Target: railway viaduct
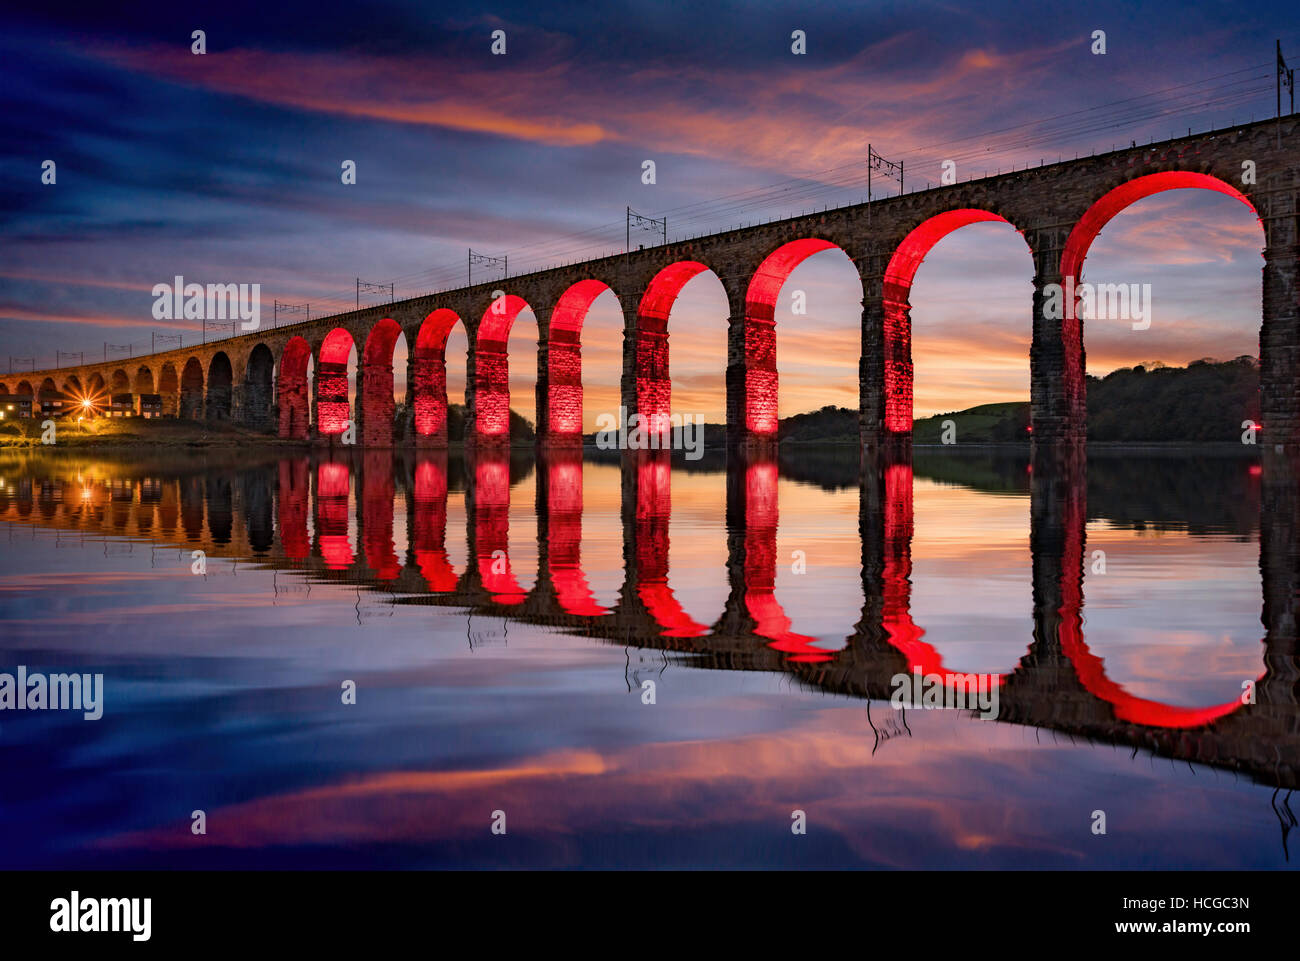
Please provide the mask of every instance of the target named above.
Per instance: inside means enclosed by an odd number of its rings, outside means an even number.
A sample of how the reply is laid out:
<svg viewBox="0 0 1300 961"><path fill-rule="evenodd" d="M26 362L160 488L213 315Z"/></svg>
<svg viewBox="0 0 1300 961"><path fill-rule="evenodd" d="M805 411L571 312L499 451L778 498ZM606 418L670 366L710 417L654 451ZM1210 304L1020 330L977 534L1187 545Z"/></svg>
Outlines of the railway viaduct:
<svg viewBox="0 0 1300 961"><path fill-rule="evenodd" d="M582 329L587 309L598 294L612 289L624 315L621 393L623 407L656 424L671 413L670 310L684 283L706 270L719 277L729 303L726 390L728 435L733 442L762 446L777 436L777 321L784 336L798 336L797 317L785 322L778 307L782 285L796 265L819 251L838 247L853 261L861 282L860 425L862 445L867 451L911 438L912 410L910 288L918 266L939 240L964 226L981 221L1007 221L1023 236L1034 262L1033 293L1024 318L1031 324L1031 419L1034 444L1080 444L1085 436L1085 349L1083 323L1072 297L1053 311L1051 285L1081 284L1089 246L1107 222L1128 205L1163 190L1192 188L1218 191L1249 205L1262 225L1261 408L1269 443L1300 451L1300 117L1295 115L1040 166L746 227L247 334L204 345L136 358L0 378L5 393L94 392L162 395L163 415L235 421L297 439L336 440L352 421L358 445L438 447L448 444L445 345L454 325L463 325L468 345L466 377L467 444L489 446L509 444L508 336L519 311L530 307L538 321L536 363L537 438L545 448L579 444L583 422ZM414 414L404 431L394 431L393 348L400 333L409 345L406 406ZM346 361L354 345L359 356L354 399L350 398Z"/></svg>

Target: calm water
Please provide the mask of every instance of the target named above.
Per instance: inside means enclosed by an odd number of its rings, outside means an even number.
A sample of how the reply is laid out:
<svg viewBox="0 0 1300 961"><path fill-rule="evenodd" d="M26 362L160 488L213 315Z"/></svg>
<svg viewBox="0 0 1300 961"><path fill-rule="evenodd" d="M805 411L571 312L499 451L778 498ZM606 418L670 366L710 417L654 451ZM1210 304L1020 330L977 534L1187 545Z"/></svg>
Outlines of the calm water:
<svg viewBox="0 0 1300 961"><path fill-rule="evenodd" d="M1300 756L1294 609L1294 499L1269 497L1257 460L1212 456L1091 456L1086 475L1031 472L1026 457L916 452L913 463L861 468L853 451L736 466L555 457L359 454L343 459L247 455L236 464L207 459L48 455L0 460L0 671L103 673L103 719L62 711L0 711L0 867L280 866L1253 867L1285 868L1300 859L1289 800ZM998 717L890 705L894 676L916 669L950 683L954 671L980 674L999 691ZM207 835L191 833L193 811L206 812ZM807 835L791 833L793 811L805 811ZM491 833L495 811L505 812L506 835ZM1094 812L1105 811L1106 834L1093 834Z"/></svg>

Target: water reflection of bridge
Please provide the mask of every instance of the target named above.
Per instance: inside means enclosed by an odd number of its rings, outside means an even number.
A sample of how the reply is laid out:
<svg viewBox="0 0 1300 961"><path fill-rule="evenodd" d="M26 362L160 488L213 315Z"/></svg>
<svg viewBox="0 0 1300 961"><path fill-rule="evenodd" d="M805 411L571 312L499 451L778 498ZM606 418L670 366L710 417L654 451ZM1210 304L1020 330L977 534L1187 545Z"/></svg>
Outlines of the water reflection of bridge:
<svg viewBox="0 0 1300 961"><path fill-rule="evenodd" d="M729 593L723 612L708 626L685 612L667 583L672 468L665 454L646 452L625 457L621 467L624 580L615 603L604 607L589 589L581 558L584 464L580 451L553 451L536 462L537 571L536 584L525 590L511 568L509 536L511 485L532 469L532 462L489 450L451 461L446 450L403 456L379 450L332 458L300 456L236 470L181 474L120 467L92 481L42 459L0 489L0 519L88 535L131 538L236 559L322 581L354 584L400 596L399 603L436 605L553 628L602 641L676 653L682 664L712 669L784 672L809 687L857 698L889 699L893 675L914 670L951 677L940 652L926 642L910 617L913 467L909 461L868 460L858 474L863 603L861 615L841 650L828 650L794 629L776 594L777 463L759 458L729 466L726 515ZM1083 467L1037 466L1029 476L1034 627L1027 654L998 676L1000 719L1234 770L1276 787L1295 788L1300 767L1300 717L1296 638L1298 485L1290 472L1265 471L1260 499L1264 639L1255 702L1181 707L1135 697L1108 677L1102 660L1090 651L1082 627L1087 481ZM469 562L458 572L447 552L448 494L464 483ZM397 503L405 503L406 552L398 557L395 535Z"/></svg>

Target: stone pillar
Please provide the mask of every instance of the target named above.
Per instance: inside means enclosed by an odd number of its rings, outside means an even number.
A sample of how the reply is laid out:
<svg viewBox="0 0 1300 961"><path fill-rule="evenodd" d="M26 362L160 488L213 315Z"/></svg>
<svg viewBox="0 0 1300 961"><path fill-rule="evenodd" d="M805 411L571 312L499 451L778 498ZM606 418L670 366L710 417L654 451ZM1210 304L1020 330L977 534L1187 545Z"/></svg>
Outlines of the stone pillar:
<svg viewBox="0 0 1300 961"><path fill-rule="evenodd" d="M1296 657L1300 652L1297 624L1300 620L1300 463L1295 455L1286 451L1278 452L1275 445L1264 446L1261 483L1260 546L1260 563L1263 599L1262 622L1265 628L1265 660L1271 676L1281 676L1287 698L1294 700L1298 668Z"/></svg>
<svg viewBox="0 0 1300 961"><path fill-rule="evenodd" d="M314 408L314 437L336 441L344 434L349 418L347 363L327 363L320 360L318 348L315 364L313 400Z"/></svg>
<svg viewBox="0 0 1300 961"><path fill-rule="evenodd" d="M1082 447L1086 442L1086 388L1082 322L1077 316L1077 305L1068 301L1059 288L1065 283L1061 273L1062 239L1069 231L1046 231L1029 239L1035 262L1031 354L1031 411L1032 441L1035 448L1051 447L1062 450L1061 456L1068 460L1074 457L1067 449Z"/></svg>
<svg viewBox="0 0 1300 961"><path fill-rule="evenodd" d="M729 447L747 446L746 403L747 385L746 324L743 312L734 311L728 320L727 361L725 380L727 438Z"/></svg>
<svg viewBox="0 0 1300 961"><path fill-rule="evenodd" d="M362 446L377 448L391 448L393 444L393 421L395 413L395 402L393 396L394 378L391 359L386 363L362 363L358 369L358 380L353 418L357 426L357 439Z"/></svg>
<svg viewBox="0 0 1300 961"><path fill-rule="evenodd" d="M416 391L415 384L417 364L417 347L418 327L403 330L408 348L405 383L406 387L403 402L406 414L402 422L395 427L394 445L406 448L418 446L432 446L434 445L420 442L426 439L419 437L415 428L416 412ZM445 393L445 361L443 367L443 381L444 417L442 423L442 446L446 446Z"/></svg>
<svg viewBox="0 0 1300 961"><path fill-rule="evenodd" d="M1260 337L1261 443L1274 448L1280 443L1289 455L1300 453L1300 244L1284 218L1270 223L1268 243L1264 251L1261 332Z"/></svg>
<svg viewBox="0 0 1300 961"><path fill-rule="evenodd" d="M580 332L564 329L554 329L551 325L553 307L533 308L539 323L536 388L536 442L539 447L562 448L580 447L582 443L583 393ZM553 429L552 418L558 421L559 429Z"/></svg>
<svg viewBox="0 0 1300 961"><path fill-rule="evenodd" d="M911 446L913 381L909 287L887 283L882 274L863 278L862 351L860 362L860 433L862 450L869 455L882 451L890 458L908 458Z"/></svg>
<svg viewBox="0 0 1300 961"><path fill-rule="evenodd" d="M883 306L883 277L863 278L864 295L861 316L861 343L859 367L859 414L860 446L864 457L873 462L885 445L884 339ZM872 465L864 461L864 470ZM864 482L872 475L865 474Z"/></svg>
<svg viewBox="0 0 1300 961"><path fill-rule="evenodd" d="M411 350L408 360L408 405L411 409L410 430L416 446L422 449L445 449L451 439L448 427L448 403L445 347L420 347L418 333L408 337L408 341L417 345ZM455 440L466 440L458 436Z"/></svg>
<svg viewBox="0 0 1300 961"><path fill-rule="evenodd" d="M775 321L767 307L747 306L745 312L733 313L728 322L728 360L726 380L728 437L730 446L740 445L749 450L775 451L777 436L775 431L758 433L751 429L753 423L770 421L775 428L778 408L778 373L776 363L776 338Z"/></svg>
<svg viewBox="0 0 1300 961"><path fill-rule="evenodd" d="M160 391L163 416L169 418L175 418L179 416L180 404L180 400L179 377L178 377L176 390L168 392Z"/></svg>
<svg viewBox="0 0 1300 961"><path fill-rule="evenodd" d="M277 401L275 409L278 423L278 433L281 438L296 439L305 439L308 434L309 407L311 402L307 395L305 371L301 374L296 371L287 370L288 365L282 363L279 378L276 385Z"/></svg>
<svg viewBox="0 0 1300 961"><path fill-rule="evenodd" d="M467 406L466 445L481 448L502 449L510 446L509 421L509 383L507 343L495 341L482 341L472 332L469 337L469 360L467 374Z"/></svg>
<svg viewBox="0 0 1300 961"><path fill-rule="evenodd" d="M638 315L639 303L645 291L639 291L634 298L630 298L632 304L623 306L624 325L622 347L622 368L620 382L620 404L629 417L638 410L637 386L638 340ZM666 340L664 354L666 364Z"/></svg>

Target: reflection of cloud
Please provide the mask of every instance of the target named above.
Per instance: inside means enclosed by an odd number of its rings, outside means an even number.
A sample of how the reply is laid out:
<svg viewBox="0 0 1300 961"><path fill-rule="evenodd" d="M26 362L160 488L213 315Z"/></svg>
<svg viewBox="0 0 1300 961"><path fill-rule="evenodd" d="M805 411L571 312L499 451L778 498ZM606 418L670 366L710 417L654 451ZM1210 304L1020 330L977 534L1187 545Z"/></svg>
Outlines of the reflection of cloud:
<svg viewBox="0 0 1300 961"><path fill-rule="evenodd" d="M953 849L1014 857L1017 850L1041 857L1082 858L1069 843L1051 837L1053 819L1030 818L1040 791L1006 792L1006 780L1024 784L1035 775L1016 731L948 717L912 719L915 730L943 726L942 740L927 740L928 764L917 765L905 747L872 755L872 739L858 731L845 732L839 711L822 711L798 728L778 734L707 741L676 741L608 751L554 751L500 767L458 771L393 771L258 799L208 811L208 835L196 841L181 824L106 838L99 846L109 850L169 850L197 845L247 849L348 844L463 844L487 836L494 810L505 810L509 835L547 844L551 856L569 864L582 861L575 839L619 824L621 830L665 831L664 810L673 810L678 824L689 822L691 830L787 831L793 806L810 808L818 831L830 832L865 862L901 867L916 861L918 851ZM992 791L1010 807L952 802L986 796ZM808 784L817 784L816 797L805 802Z"/></svg>

